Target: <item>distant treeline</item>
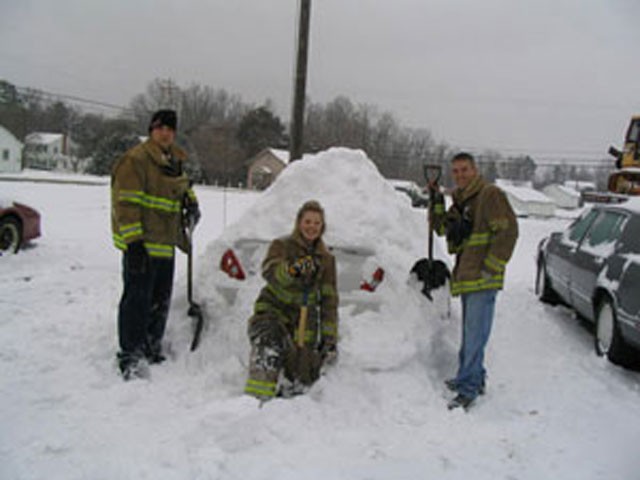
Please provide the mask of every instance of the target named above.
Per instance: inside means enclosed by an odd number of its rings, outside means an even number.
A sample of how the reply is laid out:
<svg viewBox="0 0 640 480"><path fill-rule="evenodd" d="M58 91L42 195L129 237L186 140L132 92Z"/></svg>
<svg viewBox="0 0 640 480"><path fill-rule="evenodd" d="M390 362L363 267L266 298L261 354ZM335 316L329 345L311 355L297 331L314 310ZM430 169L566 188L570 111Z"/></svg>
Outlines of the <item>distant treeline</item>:
<svg viewBox="0 0 640 480"><path fill-rule="evenodd" d="M150 113L160 108L175 108L179 114L178 143L187 150L193 162L191 173L199 182L236 185L245 181L248 159L266 147L288 148L288 129L276 114L270 100L259 106L244 101L239 95L230 93L224 89L194 84L182 88L170 80L156 79L147 86L146 91L135 96L127 107L114 116L84 112L72 102L37 90L18 87L0 79L0 123L22 141L28 133L39 131L67 134L77 146L79 158L91 158L86 173L107 174L114 160L130 146L139 141L139 136L146 135ZM436 141L429 130L405 127L390 113L369 104L355 104L347 97L339 96L325 104L307 101L304 131L304 152L315 152L334 146L342 146L364 150L385 177L411 179L423 184L423 165L429 163L443 166L443 183L450 184L448 160L456 148L444 142ZM561 164L536 174L537 162L529 155L504 156L494 150L478 155L483 174L491 181L497 177L518 180L535 180L539 184L568 180L595 180L603 175L588 168Z"/></svg>

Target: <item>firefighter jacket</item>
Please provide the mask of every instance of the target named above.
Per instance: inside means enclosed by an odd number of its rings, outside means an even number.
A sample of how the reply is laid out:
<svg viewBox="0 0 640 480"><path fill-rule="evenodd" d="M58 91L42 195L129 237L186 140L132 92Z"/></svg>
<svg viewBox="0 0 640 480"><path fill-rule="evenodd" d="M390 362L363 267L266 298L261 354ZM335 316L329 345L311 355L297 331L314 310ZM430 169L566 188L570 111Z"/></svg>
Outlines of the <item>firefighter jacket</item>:
<svg viewBox="0 0 640 480"><path fill-rule="evenodd" d="M186 196L190 202L197 203L195 195L189 186L189 181L183 170L183 164L186 160L186 152L173 145L168 152L164 153L158 145L150 139L126 152L113 166L111 180L111 201L112 235L115 246L125 252L129 243L142 240L150 256L158 258L173 258L175 245L186 253L188 246L182 224L182 207Z"/></svg>
<svg viewBox="0 0 640 480"><path fill-rule="evenodd" d="M328 250L320 238L309 247L297 229L292 235L273 240L262 264L262 274L267 284L261 291L255 303L254 315L249 322L257 321L263 314L275 317L286 326L288 331L296 335L301 306L306 304L309 311L305 343L316 348L320 343L336 345L338 333L338 318L337 314L338 298L336 282L336 269L335 258ZM298 258L310 255L314 258L317 269L315 275L308 280L291 275L290 267Z"/></svg>
<svg viewBox="0 0 640 480"><path fill-rule="evenodd" d="M440 195L434 203L432 217L436 234L447 235L448 252L457 255L451 281L451 294L456 295L491 289L499 290L503 288L505 269L514 249L518 233L517 220L504 192L496 186L488 183L478 176L463 190L457 189L452 193L453 205L445 213L444 198Z"/></svg>

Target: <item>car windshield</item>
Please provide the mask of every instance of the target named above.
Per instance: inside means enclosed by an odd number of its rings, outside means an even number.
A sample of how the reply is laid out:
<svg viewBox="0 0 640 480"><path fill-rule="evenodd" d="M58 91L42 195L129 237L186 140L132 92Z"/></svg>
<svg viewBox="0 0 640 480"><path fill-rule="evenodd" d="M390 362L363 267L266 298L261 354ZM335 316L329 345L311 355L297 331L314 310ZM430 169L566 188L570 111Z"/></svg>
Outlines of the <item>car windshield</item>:
<svg viewBox="0 0 640 480"><path fill-rule="evenodd" d="M598 210L592 209L585 214L579 218L569 227L568 234L568 239L573 242L579 242L587 231L598 214Z"/></svg>
<svg viewBox="0 0 640 480"><path fill-rule="evenodd" d="M606 243L614 242L619 237L626 217L622 214L614 212L603 212L594 225L587 235L586 242L589 246L597 246Z"/></svg>

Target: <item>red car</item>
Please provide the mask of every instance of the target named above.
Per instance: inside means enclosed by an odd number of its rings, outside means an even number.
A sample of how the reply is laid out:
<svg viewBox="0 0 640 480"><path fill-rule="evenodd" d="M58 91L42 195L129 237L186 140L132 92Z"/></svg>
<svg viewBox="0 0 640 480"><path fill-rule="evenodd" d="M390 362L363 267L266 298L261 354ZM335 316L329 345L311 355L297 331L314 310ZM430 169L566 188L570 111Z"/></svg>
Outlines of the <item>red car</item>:
<svg viewBox="0 0 640 480"><path fill-rule="evenodd" d="M0 200L0 255L5 252L17 253L20 248L29 241L38 237L41 235L40 226L40 214L32 208L26 205L12 201L4 201Z"/></svg>

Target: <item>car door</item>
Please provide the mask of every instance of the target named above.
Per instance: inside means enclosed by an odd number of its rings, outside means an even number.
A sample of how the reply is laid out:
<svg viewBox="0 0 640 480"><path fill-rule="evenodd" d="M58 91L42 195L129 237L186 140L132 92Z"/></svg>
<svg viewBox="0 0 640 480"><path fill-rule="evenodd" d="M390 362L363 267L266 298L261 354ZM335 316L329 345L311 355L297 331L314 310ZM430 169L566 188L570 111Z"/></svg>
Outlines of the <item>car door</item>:
<svg viewBox="0 0 640 480"><path fill-rule="evenodd" d="M629 216L621 211L609 210L603 210L597 217L578 245L573 256L572 265L569 276L570 300L571 305L582 315L590 320L594 320L594 313L593 296L599 276L603 270L609 266L614 260L616 242L620 237Z"/></svg>
<svg viewBox="0 0 640 480"><path fill-rule="evenodd" d="M626 224L621 240L617 246L617 254L622 262L619 283L617 290L617 317L625 340L637 347L640 348L640 294L638 288L640 284L640 215L634 213Z"/></svg>
<svg viewBox="0 0 640 480"><path fill-rule="evenodd" d="M591 209L571 224L568 229L561 233L553 234L547 246L545 267L548 276L551 281L554 291L566 302L570 303L570 277L573 266L574 256L577 250L579 243L583 238L591 225L598 215L599 210L595 209Z"/></svg>

